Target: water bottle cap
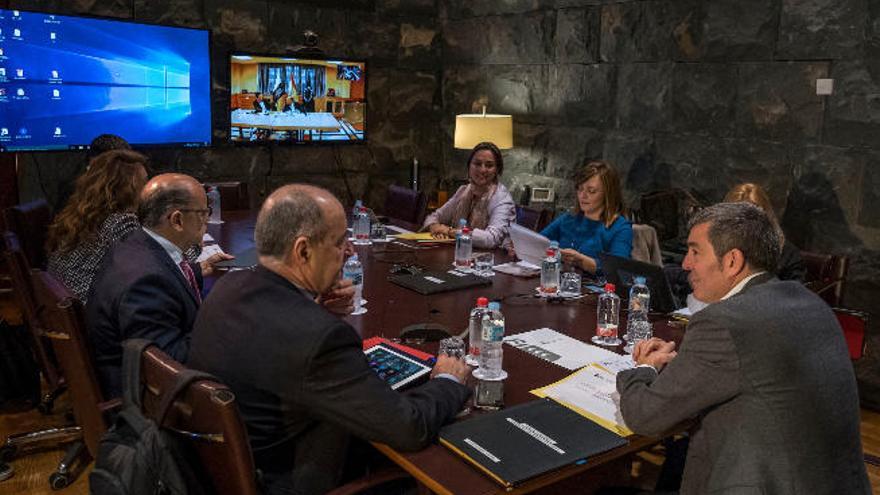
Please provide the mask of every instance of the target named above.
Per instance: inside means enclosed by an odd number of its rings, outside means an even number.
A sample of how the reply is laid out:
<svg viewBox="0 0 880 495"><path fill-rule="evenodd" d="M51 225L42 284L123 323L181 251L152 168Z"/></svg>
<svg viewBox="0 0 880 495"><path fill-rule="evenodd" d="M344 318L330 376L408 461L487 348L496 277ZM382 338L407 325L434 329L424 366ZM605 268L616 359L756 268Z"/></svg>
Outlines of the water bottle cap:
<svg viewBox="0 0 880 495"><path fill-rule="evenodd" d="M495 311L500 310L500 304L499 302L493 301L488 304L488 309L491 310Z"/></svg>
<svg viewBox="0 0 880 495"><path fill-rule="evenodd" d="M360 208L362 205L363 204L361 199L359 199L355 201L355 207Z"/></svg>
<svg viewBox="0 0 880 495"><path fill-rule="evenodd" d="M550 243L550 247L553 248L558 248L559 246L559 242L557 241L551 241Z"/></svg>
<svg viewBox="0 0 880 495"><path fill-rule="evenodd" d="M467 220L463 218L462 217L459 221L459 225L462 227L466 226L467 224Z"/></svg>
<svg viewBox="0 0 880 495"><path fill-rule="evenodd" d="M646 283L646 277L642 276L636 276L634 279L635 283L645 285Z"/></svg>
<svg viewBox="0 0 880 495"><path fill-rule="evenodd" d="M487 298L483 297L479 297L477 300L477 306L480 307L486 307L489 303Z"/></svg>
<svg viewBox="0 0 880 495"><path fill-rule="evenodd" d="M611 293L615 292L615 285L611 283L606 283L604 287L605 291L607 292L611 292Z"/></svg>
<svg viewBox="0 0 880 495"><path fill-rule="evenodd" d="M350 257L348 261L358 261L358 254L356 253Z"/></svg>

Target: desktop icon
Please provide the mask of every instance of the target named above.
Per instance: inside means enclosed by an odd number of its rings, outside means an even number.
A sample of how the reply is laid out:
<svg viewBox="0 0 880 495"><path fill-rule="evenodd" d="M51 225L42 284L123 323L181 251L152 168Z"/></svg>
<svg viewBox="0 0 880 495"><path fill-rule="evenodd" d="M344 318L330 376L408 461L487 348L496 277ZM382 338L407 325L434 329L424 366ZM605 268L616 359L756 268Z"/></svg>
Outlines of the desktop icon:
<svg viewBox="0 0 880 495"><path fill-rule="evenodd" d="M18 17L20 16L20 12L17 10L13 10L13 17Z"/></svg>
<svg viewBox="0 0 880 495"><path fill-rule="evenodd" d="M25 92L24 89L20 88L18 88L17 91L17 95L20 96L25 96Z"/></svg>
<svg viewBox="0 0 880 495"><path fill-rule="evenodd" d="M3 56L4 55L4 51L3 48L0 48L0 56Z"/></svg>
<svg viewBox="0 0 880 495"><path fill-rule="evenodd" d="M6 76L6 72L5 68L0 68L0 77L4 77Z"/></svg>
<svg viewBox="0 0 880 495"><path fill-rule="evenodd" d="M60 136L62 134L61 129L60 127L55 127L54 135L56 136Z"/></svg>
<svg viewBox="0 0 880 495"><path fill-rule="evenodd" d="M28 134L28 130L24 127L23 127L19 129L19 135L21 135L23 136Z"/></svg>
<svg viewBox="0 0 880 495"><path fill-rule="evenodd" d="M0 97L5 97L6 95L6 88L0 88Z"/></svg>
<svg viewBox="0 0 880 495"><path fill-rule="evenodd" d="M19 77L24 77L24 73L23 69L16 69L16 76Z"/></svg>
<svg viewBox="0 0 880 495"><path fill-rule="evenodd" d="M20 29L17 29L17 28L13 30L13 36L16 37L21 37L21 33Z"/></svg>
<svg viewBox="0 0 880 495"><path fill-rule="evenodd" d="M53 97L55 98L59 98L60 96L60 91L57 89L53 89L52 94Z"/></svg>
<svg viewBox="0 0 880 495"><path fill-rule="evenodd" d="M0 136L8 136L9 134L9 129L4 127L5 128L0 128Z"/></svg>
<svg viewBox="0 0 880 495"><path fill-rule="evenodd" d="M57 79L59 78L59 74L57 70L52 70L51 72L51 76L53 79Z"/></svg>
<svg viewBox="0 0 880 495"><path fill-rule="evenodd" d="M54 32L50 32L50 38L51 40L55 40L56 38L56 33Z"/></svg>

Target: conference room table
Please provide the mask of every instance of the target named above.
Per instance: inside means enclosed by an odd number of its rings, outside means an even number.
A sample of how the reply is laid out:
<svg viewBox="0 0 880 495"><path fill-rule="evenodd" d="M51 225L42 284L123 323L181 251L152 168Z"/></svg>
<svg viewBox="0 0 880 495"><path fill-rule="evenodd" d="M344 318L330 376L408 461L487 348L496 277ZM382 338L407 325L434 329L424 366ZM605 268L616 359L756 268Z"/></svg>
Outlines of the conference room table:
<svg viewBox="0 0 880 495"><path fill-rule="evenodd" d="M302 113L298 111L258 113L250 110L237 109L231 112L231 127L240 129L247 128L265 129L272 131L286 131L296 133L298 139L301 140L305 131L317 131L320 136L324 132L339 132L341 125L337 118L331 113L322 112Z"/></svg>
<svg viewBox="0 0 880 495"><path fill-rule="evenodd" d="M364 267L363 297L367 300L365 315L344 317L364 339L377 336L395 339L404 327L427 323L443 325L453 335L463 333L467 327L469 313L479 296L500 302L505 319L505 334L509 335L546 327L585 342L595 333L597 296L592 294L575 300L558 301L535 297L538 278L522 278L497 272L492 278L492 285L425 296L389 282L389 270L396 265L413 265L428 271L452 270L453 244L424 245L391 241L355 247ZM590 474L603 464L624 459L631 454L656 444L660 439L634 435L628 439L628 444L589 459L583 464L569 466L534 478L509 491L447 448L436 443L416 453L400 452L382 444L374 443L376 448L434 493L443 494L540 493L566 493L574 486L590 482ZM509 346L504 346L503 368L509 373L504 383L504 405L511 406L538 399L530 391L560 380L573 372ZM210 227L209 231L227 252L239 252L253 245L254 214L236 212L225 216L227 223ZM661 315L652 315L655 336L680 343L684 329ZM426 352L437 353L437 342L402 342ZM496 264L512 260L504 250L494 250ZM472 412L458 419L465 422L471 416L485 413L472 408ZM621 314L621 328L625 328L625 314ZM622 345L610 350L622 353Z"/></svg>

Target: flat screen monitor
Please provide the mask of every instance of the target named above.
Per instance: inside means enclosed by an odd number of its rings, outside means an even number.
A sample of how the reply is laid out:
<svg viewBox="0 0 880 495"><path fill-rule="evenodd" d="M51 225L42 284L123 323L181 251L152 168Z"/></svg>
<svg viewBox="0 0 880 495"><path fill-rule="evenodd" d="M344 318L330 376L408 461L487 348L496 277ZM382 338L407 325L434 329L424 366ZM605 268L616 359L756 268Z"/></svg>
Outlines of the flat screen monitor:
<svg viewBox="0 0 880 495"><path fill-rule="evenodd" d="M230 140L237 143L357 143L366 141L366 88L367 68L365 62L334 58L304 58L292 56L271 56L243 53L232 53L230 63Z"/></svg>
<svg viewBox="0 0 880 495"><path fill-rule="evenodd" d="M93 138L104 133L116 134L135 145L207 146L211 144L210 52L208 31L99 19L0 9L0 150L15 151L86 149Z"/></svg>

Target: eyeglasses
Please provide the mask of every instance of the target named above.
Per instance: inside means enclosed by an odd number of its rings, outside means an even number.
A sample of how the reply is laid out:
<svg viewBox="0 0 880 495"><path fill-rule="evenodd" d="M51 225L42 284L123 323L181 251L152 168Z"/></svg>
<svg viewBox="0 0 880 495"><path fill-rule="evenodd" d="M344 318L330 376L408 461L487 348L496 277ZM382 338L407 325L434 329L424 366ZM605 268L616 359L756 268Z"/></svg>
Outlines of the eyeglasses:
<svg viewBox="0 0 880 495"><path fill-rule="evenodd" d="M200 214L201 215L205 215L209 217L212 214L213 210L211 206L206 207L208 208L202 209L180 209L177 211L186 212L195 212Z"/></svg>

